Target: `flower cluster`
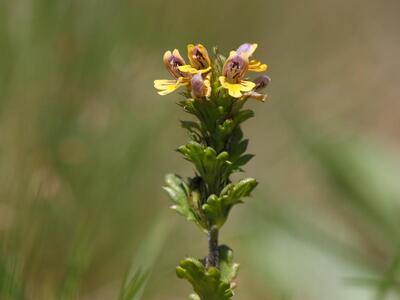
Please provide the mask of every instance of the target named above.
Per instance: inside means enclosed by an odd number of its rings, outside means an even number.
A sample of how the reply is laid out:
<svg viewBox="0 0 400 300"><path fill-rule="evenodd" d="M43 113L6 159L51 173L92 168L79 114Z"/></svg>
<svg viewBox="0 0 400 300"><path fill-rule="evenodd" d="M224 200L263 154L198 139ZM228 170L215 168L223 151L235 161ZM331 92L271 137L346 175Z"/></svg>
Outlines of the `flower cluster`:
<svg viewBox="0 0 400 300"><path fill-rule="evenodd" d="M160 95L166 95L184 86L189 94L195 99L209 99L212 93L212 88L215 88L216 92L225 91L232 97L236 99L245 99L252 98L257 100L264 101L266 96L259 92L271 81L267 75L260 76L252 80L248 80L246 76L248 72L265 72L268 66L251 57L257 48L257 44L244 43L236 50L230 52L228 58L218 55L215 63L212 63L207 50L202 44L189 44L187 48L189 64L186 63L177 49L165 52L163 59L166 68L173 78L169 80L155 80L154 85ZM216 66L219 62L222 66Z"/></svg>

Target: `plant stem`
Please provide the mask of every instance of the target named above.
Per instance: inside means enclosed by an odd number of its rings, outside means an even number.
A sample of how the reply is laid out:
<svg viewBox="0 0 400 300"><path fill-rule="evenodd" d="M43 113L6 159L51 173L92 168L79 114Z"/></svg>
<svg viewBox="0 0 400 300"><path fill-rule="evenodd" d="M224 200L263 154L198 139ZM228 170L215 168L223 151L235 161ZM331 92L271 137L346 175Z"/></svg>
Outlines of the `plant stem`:
<svg viewBox="0 0 400 300"><path fill-rule="evenodd" d="M206 264L206 268L213 267L219 268L219 256L218 241L218 237L219 231L217 227L213 226L209 228L208 235L208 241L209 251Z"/></svg>

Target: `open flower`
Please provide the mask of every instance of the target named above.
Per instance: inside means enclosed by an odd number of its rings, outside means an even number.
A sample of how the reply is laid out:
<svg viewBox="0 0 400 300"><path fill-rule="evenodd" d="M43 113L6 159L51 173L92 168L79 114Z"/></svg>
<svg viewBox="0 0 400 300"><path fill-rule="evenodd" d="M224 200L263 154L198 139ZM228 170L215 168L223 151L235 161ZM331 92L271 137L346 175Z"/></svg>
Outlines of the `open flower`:
<svg viewBox="0 0 400 300"><path fill-rule="evenodd" d="M162 95L166 95L178 89L179 87L188 85L190 81L190 75L180 70L179 67L185 65L185 61L184 60L177 49L174 49L172 53L170 51L166 51L163 57L164 63L168 71L174 78L173 80L154 80L154 87L159 90L158 94Z"/></svg>
<svg viewBox="0 0 400 300"><path fill-rule="evenodd" d="M190 73L188 74L206 73L211 70L211 61L209 57L207 49L201 44L192 45L194 44L189 44L187 47L188 56L190 64L186 64L178 67L181 72Z"/></svg>
<svg viewBox="0 0 400 300"><path fill-rule="evenodd" d="M259 72L265 72L268 66L254 59L253 60L249 60L257 48L257 44L244 43L235 51L231 51L230 55L223 66L222 74L219 78L222 87L228 90L229 95L235 98L239 98L243 97L246 98L251 97L260 100L264 100L264 95L255 92L258 83L244 80L245 75L248 71Z"/></svg>
<svg viewBox="0 0 400 300"><path fill-rule="evenodd" d="M243 53L240 55L235 52L237 51L232 51L230 55L223 66L222 75L218 78L223 88L227 89L230 96L237 98L242 97L242 92L249 92L255 88L256 84L250 81L243 80L245 75L248 70L249 62L247 57Z"/></svg>

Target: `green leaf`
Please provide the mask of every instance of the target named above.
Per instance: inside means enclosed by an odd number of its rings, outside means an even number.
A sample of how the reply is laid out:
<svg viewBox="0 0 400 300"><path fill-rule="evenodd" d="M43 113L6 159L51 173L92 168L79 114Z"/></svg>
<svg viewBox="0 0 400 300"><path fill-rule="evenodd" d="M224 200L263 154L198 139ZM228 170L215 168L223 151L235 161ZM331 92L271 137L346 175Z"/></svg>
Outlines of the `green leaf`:
<svg viewBox="0 0 400 300"><path fill-rule="evenodd" d="M238 125L251 118L254 117L254 112L252 110L246 109L248 110L244 110L240 111L234 116L233 121L235 125Z"/></svg>
<svg viewBox="0 0 400 300"><path fill-rule="evenodd" d="M166 177L166 182L167 186L164 187L174 204L171 208L176 211L190 221L197 221L195 214L189 204L190 191L188 186L181 177L169 173Z"/></svg>
<svg viewBox="0 0 400 300"><path fill-rule="evenodd" d="M201 132L201 127L199 123L192 121L179 121L181 122L181 126L185 129L192 131L197 130L199 132Z"/></svg>
<svg viewBox="0 0 400 300"><path fill-rule="evenodd" d="M239 264L233 262L233 252L229 247L225 245L221 245L219 248L219 259L221 276L221 280L225 282L231 283L236 277L239 269Z"/></svg>
<svg viewBox="0 0 400 300"><path fill-rule="evenodd" d="M232 114L235 114L241 110L244 105L247 101L248 100L243 100L239 101L234 101L233 105L232 106Z"/></svg>
<svg viewBox="0 0 400 300"><path fill-rule="evenodd" d="M221 272L217 268L211 267L207 270L203 264L199 260L192 258L187 258L182 260L179 265L176 269L177 277L187 279L192 285L194 290L198 296L202 300L229 300L234 295L233 291L230 287L230 283L224 281L221 276Z"/></svg>
<svg viewBox="0 0 400 300"><path fill-rule="evenodd" d="M211 224L216 226L219 228L221 228L223 224L224 224L226 220L228 215L227 210L222 201L222 199L215 195L211 195L207 200L207 201L202 207L203 211L209 220Z"/></svg>
<svg viewBox="0 0 400 300"><path fill-rule="evenodd" d="M221 228L226 221L228 217L229 213L231 209L235 204L242 203L242 198L249 196L252 191L257 185L257 181L252 178L248 178L242 180L235 184L230 184L225 187L222 192L220 196L212 195L208 198L206 202L202 207L204 213L207 217L211 224Z"/></svg>
<svg viewBox="0 0 400 300"><path fill-rule="evenodd" d="M236 170L242 171L241 166L243 166L249 162L254 156L255 155L250 154L246 154L241 156L235 160L232 160L232 164L230 168L231 171L238 171Z"/></svg>
<svg viewBox="0 0 400 300"><path fill-rule="evenodd" d="M200 124L196 122L190 121L181 121L181 126L188 131L190 137L194 140L198 142L201 142L203 139L203 132Z"/></svg>
<svg viewBox="0 0 400 300"><path fill-rule="evenodd" d="M233 205L239 203L243 197L248 197L253 190L257 185L258 183L255 179L251 178L247 178L240 181L236 184L230 184L224 188L225 189L221 192L221 196L224 198L226 204Z"/></svg>
<svg viewBox="0 0 400 300"><path fill-rule="evenodd" d="M220 183L226 181L229 174L230 167L231 163L228 159L229 155L226 151L220 152L222 153L217 153L213 148L204 146L196 142L192 141L187 144L178 148L178 152L184 155L187 160L193 162L197 170L205 182L208 186L211 192L217 192Z"/></svg>
<svg viewBox="0 0 400 300"><path fill-rule="evenodd" d="M230 138L230 141L233 146L239 143L243 138L243 132L239 125L238 127L237 127L234 129Z"/></svg>
<svg viewBox="0 0 400 300"><path fill-rule="evenodd" d="M240 157L246 150L248 146L249 141L250 140L246 139L244 140L243 140L237 144L232 146L232 148L230 152L233 161L234 160Z"/></svg>
<svg viewBox="0 0 400 300"><path fill-rule="evenodd" d="M219 262L220 266L219 269L212 267L207 270L201 262L193 258L187 258L180 263L176 270L178 277L187 279L192 285L196 294L191 294L189 298L191 300L229 300L233 296L232 281L236 278L239 268L239 264L233 262L233 252L227 245L221 245L219 248Z"/></svg>

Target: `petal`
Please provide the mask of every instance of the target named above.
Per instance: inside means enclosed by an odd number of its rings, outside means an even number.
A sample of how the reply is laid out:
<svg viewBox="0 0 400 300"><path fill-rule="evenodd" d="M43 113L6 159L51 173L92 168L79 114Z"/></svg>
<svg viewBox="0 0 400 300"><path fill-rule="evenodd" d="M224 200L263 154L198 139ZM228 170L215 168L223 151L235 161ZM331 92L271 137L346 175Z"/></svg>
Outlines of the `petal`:
<svg viewBox="0 0 400 300"><path fill-rule="evenodd" d="M154 87L157 89L163 89L167 86L174 84L176 84L177 81L175 80L154 80Z"/></svg>
<svg viewBox="0 0 400 300"><path fill-rule="evenodd" d="M211 95L211 90L212 92L211 85L211 84L209 80L205 80L205 83L204 81L206 88L206 97L210 97Z"/></svg>
<svg viewBox="0 0 400 300"><path fill-rule="evenodd" d="M206 76L206 80L205 78L204 83L206 87L207 92L206 93L206 97L210 97L211 95L212 90L211 85L211 73L208 73Z"/></svg>
<svg viewBox="0 0 400 300"><path fill-rule="evenodd" d="M239 54L244 54L248 57L252 56L256 49L257 49L258 45L255 43L251 44L249 43L245 43L243 44L235 51Z"/></svg>
<svg viewBox="0 0 400 300"><path fill-rule="evenodd" d="M186 73L194 74L198 73L198 70L194 68L190 65L183 65L178 67L179 71Z"/></svg>
<svg viewBox="0 0 400 300"><path fill-rule="evenodd" d="M169 63L169 59L170 59L172 55L171 50L170 52L169 50L165 52L163 56L163 60L165 64Z"/></svg>
<svg viewBox="0 0 400 300"><path fill-rule="evenodd" d="M248 71L259 72L263 72L267 70L267 65L265 64L263 64L259 61L255 60L251 60L249 64Z"/></svg>
<svg viewBox="0 0 400 300"><path fill-rule="evenodd" d="M174 49L172 53L173 56L177 58L181 61L184 62L184 60L180 54L178 49Z"/></svg>
<svg viewBox="0 0 400 300"><path fill-rule="evenodd" d="M196 45L190 44L189 45L188 43L187 48L188 55L193 52L193 50L195 46ZM190 60L190 57L189 58Z"/></svg>
<svg viewBox="0 0 400 300"><path fill-rule="evenodd" d="M234 51L232 51L230 55L226 61L225 61L222 72L223 76L224 76L231 82L238 83L244 76L248 69L249 62L246 56L242 54L243 55L239 55Z"/></svg>
<svg viewBox="0 0 400 300"><path fill-rule="evenodd" d="M253 90L256 85L255 83L250 81L245 81L243 79L240 83L240 90L244 92L248 92L252 90Z"/></svg>
<svg viewBox="0 0 400 300"><path fill-rule="evenodd" d="M164 53L163 60L166 67L169 73L176 79L184 75L178 69L178 67L185 64L185 62L177 49L174 49L172 53L170 52L172 51L167 51Z"/></svg>
<svg viewBox="0 0 400 300"><path fill-rule="evenodd" d="M197 45L189 44L187 47L189 61L192 66L197 69L204 69L208 68L211 64L211 61L209 57L207 49L201 44L195 44Z"/></svg>
<svg viewBox="0 0 400 300"><path fill-rule="evenodd" d="M199 70L200 73L206 73L210 71L211 70L211 66L210 66L207 68Z"/></svg>
<svg viewBox="0 0 400 300"><path fill-rule="evenodd" d="M240 90L240 85L238 84L231 84L228 89L228 91L229 95L235 98L239 98L243 95L242 94Z"/></svg>
<svg viewBox="0 0 400 300"><path fill-rule="evenodd" d="M229 95L235 98L239 98L242 96L241 89L242 88L241 84L235 83L230 83L226 81L226 77L222 76L220 76L219 79L221 86L228 90Z"/></svg>
<svg viewBox="0 0 400 300"><path fill-rule="evenodd" d="M183 65L178 67L179 71L184 72L182 73L196 74L201 73L206 73L210 71L211 69L211 67L210 67L203 69L197 69L193 67L190 65Z"/></svg>
<svg viewBox="0 0 400 300"><path fill-rule="evenodd" d="M226 83L227 85L226 78L225 76L220 76L219 79L220 82L222 87L226 88Z"/></svg>
<svg viewBox="0 0 400 300"><path fill-rule="evenodd" d="M248 92L243 95L244 99L248 99L249 98L254 99L259 101L264 102L267 96L264 94L259 93L257 92L251 91L249 92Z"/></svg>
<svg viewBox="0 0 400 300"><path fill-rule="evenodd" d="M188 82L182 78L177 79L179 80L155 80L154 83L154 87L159 90L161 90L157 93L160 95L166 95L173 92L174 91L180 87L188 84Z"/></svg>

